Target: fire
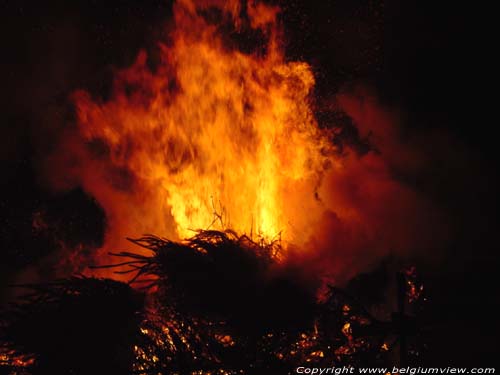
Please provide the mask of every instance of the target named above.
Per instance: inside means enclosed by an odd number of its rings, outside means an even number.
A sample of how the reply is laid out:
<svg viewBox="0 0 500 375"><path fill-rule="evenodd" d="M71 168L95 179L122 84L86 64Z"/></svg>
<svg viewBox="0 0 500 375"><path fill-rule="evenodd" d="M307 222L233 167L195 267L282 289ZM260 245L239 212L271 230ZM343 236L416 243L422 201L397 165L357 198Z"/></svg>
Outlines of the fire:
<svg viewBox="0 0 500 375"><path fill-rule="evenodd" d="M370 267L390 252L421 253L422 249L433 253L448 236L446 219L430 200L412 185L413 177L425 168L428 159L419 137L402 136L398 114L381 104L370 90L353 89L313 102L314 74L308 63L287 60L283 47L283 37L278 8L250 1L180 0L173 4L173 18L168 35L155 59L141 51L132 66L115 72L111 91L101 98L81 89L74 93L75 123L67 126L52 151L42 162L42 175L51 189L61 190L79 187L99 203L106 215L106 238L101 250L92 253L94 263L102 265L115 262L107 253L131 249L127 238L139 238L145 234L154 234L176 241L192 237L199 230L232 230L259 243L281 242L283 259L306 270L341 282ZM353 144L343 138L342 124L331 123L318 125L313 108L342 113L352 121L360 138ZM355 143L368 143L368 149L360 152ZM88 264L84 259L73 263Z"/></svg>
<svg viewBox="0 0 500 375"><path fill-rule="evenodd" d="M174 4L175 26L170 43L161 45L161 62L155 70L149 69L147 54L141 51L134 65L116 73L111 97L107 100L92 98L88 92L79 91L74 94L80 150L80 161L74 171L84 189L102 205L107 215L108 231L105 248L112 249L122 246L125 237L154 232L173 238L186 238L193 234L192 230L230 228L260 239L271 240L281 235L284 240L299 243L307 239L311 222L319 219L319 206L314 194L323 169L329 166L328 156L331 147L318 127L310 105L310 94L315 81L311 68L304 62L287 62L280 46L280 34L276 8L250 2L244 10L238 2L195 2L184 0ZM245 53L225 45L217 26L201 15L217 8L222 12L222 23L229 23L237 31L246 27L259 32L267 42L263 51ZM240 16L244 12L249 20Z"/></svg>

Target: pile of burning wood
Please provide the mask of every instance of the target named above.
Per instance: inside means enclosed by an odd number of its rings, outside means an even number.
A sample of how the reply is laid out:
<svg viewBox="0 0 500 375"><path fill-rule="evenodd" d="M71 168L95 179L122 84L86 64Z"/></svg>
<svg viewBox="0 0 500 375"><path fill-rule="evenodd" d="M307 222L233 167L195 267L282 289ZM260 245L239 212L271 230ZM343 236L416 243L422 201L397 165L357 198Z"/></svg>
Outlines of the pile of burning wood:
<svg viewBox="0 0 500 375"><path fill-rule="evenodd" d="M132 242L151 251L149 257L133 253L114 254L125 261L108 267L117 267L116 272L130 274L130 281L126 283L113 280L79 276L49 284L23 285L29 292L2 312L0 319L0 374L209 374L284 374L292 372L296 366L382 365L408 359L420 345L407 339L419 336L419 323L405 313L405 306L422 301L422 288L412 268L400 274L399 310L390 321L384 322L375 318L351 297L340 289L329 286L320 301L316 296L316 290L297 280L296 275L281 266L279 241L265 245L229 231L202 231L189 240L179 243L152 236L143 237Z"/></svg>

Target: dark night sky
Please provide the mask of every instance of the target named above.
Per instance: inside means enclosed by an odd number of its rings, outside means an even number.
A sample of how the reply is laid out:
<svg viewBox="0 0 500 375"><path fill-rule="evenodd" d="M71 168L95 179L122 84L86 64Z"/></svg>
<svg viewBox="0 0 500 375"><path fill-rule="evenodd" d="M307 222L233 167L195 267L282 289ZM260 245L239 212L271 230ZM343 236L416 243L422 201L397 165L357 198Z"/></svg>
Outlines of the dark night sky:
<svg viewBox="0 0 500 375"><path fill-rule="evenodd" d="M375 88L384 104L401 110L405 115L407 129L437 129L447 133L453 141L455 160L437 160L431 173L414 181L415 185L431 194L450 214L458 229L443 264L429 270L427 283L433 291L435 303L433 312L438 323L432 338L437 358L446 357L440 364L464 363L476 366L494 364L496 351L498 284L495 276L498 264L496 232L497 176L495 159L497 140L494 134L495 117L490 116L494 94L490 88L493 63L488 56L494 46L486 9L474 9L456 2L388 1L353 0L325 1L287 1L283 13L288 56L310 61L318 78L317 98L330 97L347 85L362 82ZM34 263L51 252L51 244L32 231L32 213L45 207L56 220L67 223L67 239L99 241L102 236L102 215L91 199L78 192L56 197L43 189L36 173L37 155L51 146L50 137L42 131L46 122L59 121L67 115L67 97L75 88L85 88L98 95L106 95L113 68L130 65L140 48L145 48L154 55L156 42L166 35L163 26L171 14L170 4L167 0L133 1L129 0L89 1L6 1L0 3L1 24L2 68L0 143L0 244L1 248L0 285L9 282L11 276L28 264Z"/></svg>

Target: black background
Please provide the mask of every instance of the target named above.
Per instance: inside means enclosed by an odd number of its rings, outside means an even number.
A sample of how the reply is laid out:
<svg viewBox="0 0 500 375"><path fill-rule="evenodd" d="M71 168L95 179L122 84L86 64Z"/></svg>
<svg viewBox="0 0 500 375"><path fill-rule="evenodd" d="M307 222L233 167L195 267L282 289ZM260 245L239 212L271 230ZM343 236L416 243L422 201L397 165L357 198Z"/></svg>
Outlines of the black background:
<svg viewBox="0 0 500 375"><path fill-rule="evenodd" d="M332 96L345 85L360 82L374 86L384 105L398 108L406 114L406 128L443 129L459 147L460 160L450 163L437 160L434 173L414 182L417 187L427 190L451 216L457 229L455 238L446 250L446 260L424 272L431 299L431 312L435 322L431 335L429 361L443 366L463 364L473 366L496 365L498 350L498 267L496 211L498 182L495 157L497 150L494 73L496 68L491 57L496 46L489 10L451 2L337 0L336 1L288 1L282 6L288 57L303 59L311 63L318 79L317 98ZM44 130L48 122L64 122L68 96L74 89L85 88L98 95L106 96L113 68L131 65L141 47L154 53L156 42L166 35L162 24L171 17L171 4L166 1L2 1L1 6L1 57L0 172L0 285L7 284L18 271L50 254L53 244L32 231L33 212L44 208L55 221L65 222L64 235L68 241L102 242L104 217L92 200L80 191L55 196L45 189L37 174L39 156L51 147L51 137Z"/></svg>

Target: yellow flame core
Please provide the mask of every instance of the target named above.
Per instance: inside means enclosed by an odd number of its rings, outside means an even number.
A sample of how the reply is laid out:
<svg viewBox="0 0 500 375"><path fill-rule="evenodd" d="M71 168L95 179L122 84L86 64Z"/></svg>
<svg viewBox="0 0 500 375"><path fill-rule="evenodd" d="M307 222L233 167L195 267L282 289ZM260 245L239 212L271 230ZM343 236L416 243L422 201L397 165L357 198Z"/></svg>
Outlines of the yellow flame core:
<svg viewBox="0 0 500 375"><path fill-rule="evenodd" d="M251 27L258 28L268 41L264 53L243 53L236 49L225 46L216 26L208 23L198 12L200 7L217 6L216 2L206 2L202 5L183 0L174 6L175 25L171 44L162 47L161 64L154 72L148 68L146 53L141 53L132 67L117 73L111 98L105 102L96 101L83 91L75 93L80 132L88 142L105 146L101 156L92 156L93 161L83 180L83 185L103 206L107 214L111 236L122 237L149 232L184 238L192 234L191 230L228 226L238 232L271 239L281 232L290 235L290 229L303 230L316 206L314 192L320 171L325 163L326 139L317 126L308 98L314 83L314 77L309 66L302 62L286 62L279 45L276 9L261 4L248 6L247 12ZM225 3L222 13L238 27L241 20L234 16L240 11L236 2Z"/></svg>

